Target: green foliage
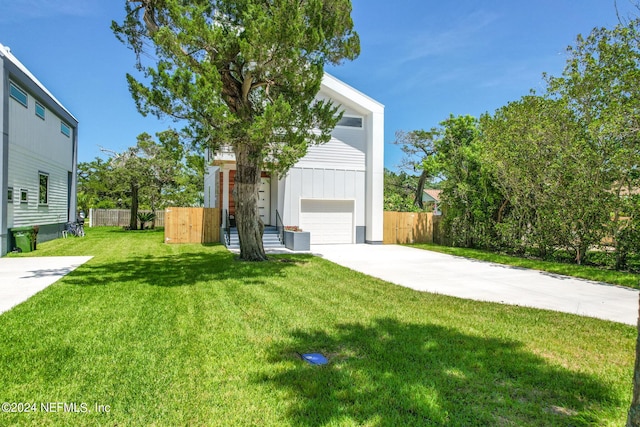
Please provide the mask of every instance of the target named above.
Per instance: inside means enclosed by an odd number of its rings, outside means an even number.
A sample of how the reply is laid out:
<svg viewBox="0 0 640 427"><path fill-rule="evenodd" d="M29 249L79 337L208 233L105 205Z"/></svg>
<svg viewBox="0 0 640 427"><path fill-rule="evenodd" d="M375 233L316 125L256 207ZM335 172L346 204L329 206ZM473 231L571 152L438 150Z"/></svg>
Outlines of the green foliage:
<svg viewBox="0 0 640 427"><path fill-rule="evenodd" d="M468 247L491 247L494 243L494 235L493 226L502 200L501 196L494 187L493 180L482 161L481 156L483 148L479 140L479 124L476 118L469 116L452 116L441 123L441 138L434 144L437 153L436 160L442 179L441 205L444 213L445 228L454 245Z"/></svg>
<svg viewBox="0 0 640 427"><path fill-rule="evenodd" d="M579 36L575 46L569 47L567 65L561 78L547 77L547 91L541 97L532 94L481 117L479 122L471 117L451 117L437 129L432 130L435 168L443 179L441 196L446 229L453 244L459 246L499 249L520 254L532 254L544 258L561 250L578 263L588 262L588 249L604 245L605 253L613 249L616 255L615 269L629 268L627 260L640 252L640 219L636 194L640 186L640 55L640 20L633 20L612 29L597 28L587 37Z"/></svg>
<svg viewBox="0 0 640 427"><path fill-rule="evenodd" d="M495 177L495 185L508 202L510 209L498 228L503 244L517 251L530 247L536 248L542 257L554 247L563 247L572 251L578 263L582 262L588 248L599 242L603 234L602 228L609 218L605 207L608 197L609 183L602 174L603 156L592 146L572 112L563 100L555 100L534 96L527 96L500 109L492 116L485 115L482 119L482 130L484 159Z"/></svg>
<svg viewBox="0 0 640 427"><path fill-rule="evenodd" d="M204 171L204 157L188 150L180 141L179 135L173 130L157 133L157 143L147 132L139 135L136 146L129 148L122 153L110 152L111 157L107 160L97 158L90 162L78 163L78 208L87 212L91 208L108 208L130 209L132 205L132 192L137 191L139 208L150 210L163 209L167 206L201 206L203 202L202 187Z"/></svg>
<svg viewBox="0 0 640 427"><path fill-rule="evenodd" d="M420 212L425 210L415 204L415 195L418 184L419 177L410 175L403 171L396 173L385 168L384 173L384 211L407 212Z"/></svg>
<svg viewBox="0 0 640 427"><path fill-rule="evenodd" d="M201 1L187 2L172 0L155 3L140 0L126 3L127 17L122 25L113 22L112 26L118 38L130 46L138 56L138 65L148 78L144 83L127 75L132 94L141 113L162 116L166 115L187 121L189 134L195 141L215 150L222 143L238 147L247 144L267 169L283 172L305 154L307 145L326 142L337 121L337 109L327 102L312 102L319 89L325 62L338 63L345 59L354 59L359 53L359 40L350 17L351 5L349 0L307 0L299 2L276 2L265 5L260 1ZM148 42L155 47L156 66L146 66L140 59ZM316 128L320 132L308 132Z"/></svg>
<svg viewBox="0 0 640 427"><path fill-rule="evenodd" d="M140 229L143 230L145 229L145 224L149 222L153 222L155 220L156 216L154 212L138 212L137 214L137 218L140 223Z"/></svg>
<svg viewBox="0 0 640 427"><path fill-rule="evenodd" d="M125 2L126 18L122 24L112 22L112 28L119 39L134 50L138 59L137 66L144 75L143 80L127 75L130 90L139 111L144 115L168 116L188 123L185 131L195 144L216 151L223 145L232 146L236 158L237 202L236 216L241 244L241 259L265 260L257 201L260 170L266 169L281 175L306 154L308 146L329 141L331 131L341 117L339 110L329 101L316 101L326 62L335 64L358 57L360 48L358 35L353 30L350 0L263 1L259 0L197 0L186 2L182 0L133 0ZM147 53L153 55L154 61L142 61ZM151 46L153 52L144 52Z"/></svg>

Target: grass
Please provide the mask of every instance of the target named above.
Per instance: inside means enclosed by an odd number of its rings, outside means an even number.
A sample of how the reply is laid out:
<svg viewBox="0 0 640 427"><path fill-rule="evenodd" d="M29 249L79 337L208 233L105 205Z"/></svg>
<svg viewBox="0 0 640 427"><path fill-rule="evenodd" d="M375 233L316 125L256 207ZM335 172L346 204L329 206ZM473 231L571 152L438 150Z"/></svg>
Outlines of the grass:
<svg viewBox="0 0 640 427"><path fill-rule="evenodd" d="M251 425L272 426L389 426L408 425L485 426L605 426L623 425L630 400L636 330L629 326L565 314L465 300L416 292L375 279L308 255L274 255L269 262L254 264L238 262L223 246L164 245L161 232L129 232L113 229L89 229L86 238L63 239L41 244L33 255L94 255L93 259L44 291L0 316L0 402L74 402L85 413L64 412L0 413L0 425L209 426ZM305 364L296 353L322 352L330 357L330 365L317 367ZM109 406L109 411L95 411L96 405Z"/></svg>
<svg viewBox="0 0 640 427"><path fill-rule="evenodd" d="M585 265L579 265L559 262L547 261L530 258L525 258L501 254L483 250L444 246L432 244L414 244L410 247L413 247L468 258L476 259L489 262L532 269L606 283L640 289L640 274L628 272L611 270Z"/></svg>

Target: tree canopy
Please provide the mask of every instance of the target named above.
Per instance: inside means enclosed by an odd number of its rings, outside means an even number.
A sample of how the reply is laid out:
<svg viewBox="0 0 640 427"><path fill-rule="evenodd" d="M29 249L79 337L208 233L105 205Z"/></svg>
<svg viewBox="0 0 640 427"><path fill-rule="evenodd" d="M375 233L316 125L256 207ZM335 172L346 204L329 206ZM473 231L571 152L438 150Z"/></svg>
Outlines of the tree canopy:
<svg viewBox="0 0 640 427"><path fill-rule="evenodd" d="M172 130L157 133L157 141L147 133L140 134L135 145L119 153L109 151L107 160L98 157L92 161L79 163L78 196L79 208L86 211L91 208L113 208L128 209L132 211L130 228L137 228L136 215L139 207L150 210L163 209L168 206L201 206L203 202L202 186L204 170L204 157L185 149L179 141L179 134Z"/></svg>
<svg viewBox="0 0 640 427"><path fill-rule="evenodd" d="M187 134L197 143L215 151L222 145L232 146L236 161L236 212L242 260L266 260L262 243L262 225L257 211L258 188L263 169L282 174L306 153L308 145L327 142L341 114L329 101L316 101L326 63L338 64L345 59L354 59L359 53L359 37L353 29L350 0L130 0L125 3L126 17L123 23L112 23L115 35L136 52L138 69L143 72L143 80L127 74L130 90L141 114L165 115L187 122Z"/></svg>

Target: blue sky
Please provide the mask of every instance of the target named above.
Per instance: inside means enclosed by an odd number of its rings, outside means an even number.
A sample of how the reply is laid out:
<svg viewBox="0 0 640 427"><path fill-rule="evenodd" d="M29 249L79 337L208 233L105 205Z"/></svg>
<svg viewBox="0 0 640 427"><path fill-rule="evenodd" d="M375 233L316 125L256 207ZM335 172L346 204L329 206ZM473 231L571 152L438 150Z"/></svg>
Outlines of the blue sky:
<svg viewBox="0 0 640 427"><path fill-rule="evenodd" d="M587 34L596 26L613 27L617 22L614 0L459 0L455 1L403 0L352 0L354 21L361 38L361 55L357 60L326 69L332 74L385 105L385 166L394 170L401 161L400 149L392 144L396 130L430 129L450 115L470 114L476 116L496 109L529 93L530 89L543 90L542 72L559 75L564 67L566 46L573 44L578 33ZM153 117L143 118L136 110L125 81L125 73L134 71L134 55L111 34L110 20L122 21L125 0L0 0L0 39L79 120L80 161L88 161L101 154L99 147L120 151L135 143L136 136L142 132L154 133L174 125L169 119L161 121ZM618 8L625 17L635 11L630 0L618 0Z"/></svg>

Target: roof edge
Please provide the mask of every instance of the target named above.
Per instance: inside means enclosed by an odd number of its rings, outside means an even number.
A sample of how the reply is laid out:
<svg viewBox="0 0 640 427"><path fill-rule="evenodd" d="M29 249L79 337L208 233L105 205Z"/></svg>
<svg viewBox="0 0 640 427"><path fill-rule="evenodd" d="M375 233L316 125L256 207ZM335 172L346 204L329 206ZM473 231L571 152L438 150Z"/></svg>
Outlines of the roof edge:
<svg viewBox="0 0 640 427"><path fill-rule="evenodd" d="M72 118L78 123L78 119L44 86L29 70L26 66L19 61L13 54L9 48L0 43L0 57L5 57L9 61L16 67L27 77L35 83L46 95Z"/></svg>

